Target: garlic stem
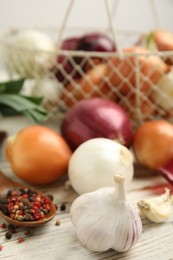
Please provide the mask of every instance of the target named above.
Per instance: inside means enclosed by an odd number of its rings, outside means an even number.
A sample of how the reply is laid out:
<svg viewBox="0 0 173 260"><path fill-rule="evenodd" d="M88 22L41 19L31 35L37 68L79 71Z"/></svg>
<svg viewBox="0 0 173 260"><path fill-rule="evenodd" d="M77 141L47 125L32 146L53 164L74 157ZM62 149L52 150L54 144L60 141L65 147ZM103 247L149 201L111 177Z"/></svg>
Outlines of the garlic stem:
<svg viewBox="0 0 173 260"><path fill-rule="evenodd" d="M114 176L114 180L118 187L117 195L116 199L119 200L126 200L126 196L125 183L125 179L123 175L119 174L118 174Z"/></svg>

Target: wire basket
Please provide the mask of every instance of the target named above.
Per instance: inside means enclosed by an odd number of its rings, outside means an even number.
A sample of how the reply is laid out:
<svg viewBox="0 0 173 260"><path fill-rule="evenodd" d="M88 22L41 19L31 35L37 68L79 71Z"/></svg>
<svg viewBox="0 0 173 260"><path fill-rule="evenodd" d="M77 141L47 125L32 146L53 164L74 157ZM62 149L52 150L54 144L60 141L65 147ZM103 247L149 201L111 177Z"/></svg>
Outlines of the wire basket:
<svg viewBox="0 0 173 260"><path fill-rule="evenodd" d="M92 27L92 31L100 32L112 37L116 44L116 52L104 52L72 51L62 50L58 47L64 33L64 38L71 36L82 35L88 32L82 28L74 28L69 30L65 29L66 20L71 10L73 0L68 8L62 27L59 30L57 51L43 51L27 49L14 45L13 38L19 30L8 30L2 35L1 40L4 50L4 63L11 76L15 73L20 76L35 80L35 88L43 78L49 78L56 86L56 94L52 100L48 100L45 104L48 108L51 108L54 113L61 113L66 111L80 100L92 97L100 97L111 100L117 103L126 110L135 127L148 120L163 119L173 121L173 85L169 84L167 78L171 78L173 74L170 64L173 63L173 51L165 52L155 51L145 52L142 47L137 50L132 48L129 52L121 52L122 48L126 47L133 46L141 36L141 32L136 32L116 31L116 36L112 27L112 21L110 20L110 26L105 32ZM48 33L55 41L56 39L58 30L55 28L44 28L44 32ZM107 11L110 18L110 10L106 4ZM43 30L43 28L38 29Z"/></svg>

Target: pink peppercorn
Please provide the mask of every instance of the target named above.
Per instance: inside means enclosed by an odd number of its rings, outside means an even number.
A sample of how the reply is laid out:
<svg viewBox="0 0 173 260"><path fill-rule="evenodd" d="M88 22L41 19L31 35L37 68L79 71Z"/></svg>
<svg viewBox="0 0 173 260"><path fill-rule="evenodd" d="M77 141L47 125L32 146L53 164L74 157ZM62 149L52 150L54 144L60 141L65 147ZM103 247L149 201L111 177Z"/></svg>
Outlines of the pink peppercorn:
<svg viewBox="0 0 173 260"><path fill-rule="evenodd" d="M6 223L2 223L1 226L2 229L5 229L7 227Z"/></svg>
<svg viewBox="0 0 173 260"><path fill-rule="evenodd" d="M19 243L21 243L25 241L23 237L19 237L18 240Z"/></svg>
<svg viewBox="0 0 173 260"><path fill-rule="evenodd" d="M0 250L1 252L3 248L1 244L0 246Z"/></svg>
<svg viewBox="0 0 173 260"><path fill-rule="evenodd" d="M38 192L31 189L25 188L22 188L14 190L9 190L7 194L7 196L0 200L0 210L2 210L4 214L5 214L11 218L20 221L35 221L40 220L46 217L46 215L50 212L51 204L51 199L47 196L45 196ZM5 199L5 204L4 202Z"/></svg>

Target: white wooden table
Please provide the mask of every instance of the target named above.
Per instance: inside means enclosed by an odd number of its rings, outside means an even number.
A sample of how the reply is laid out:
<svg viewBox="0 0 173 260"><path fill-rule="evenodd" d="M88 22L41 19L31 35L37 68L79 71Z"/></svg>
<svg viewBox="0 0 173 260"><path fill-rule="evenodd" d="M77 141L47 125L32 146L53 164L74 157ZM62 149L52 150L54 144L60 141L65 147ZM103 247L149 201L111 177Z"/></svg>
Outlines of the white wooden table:
<svg viewBox="0 0 173 260"><path fill-rule="evenodd" d="M11 239L7 240L5 237L6 229L0 228L0 243L3 247L3 249L0 253L0 259L17 260L47 260L90 260L94 259L143 260L169 260L173 259L173 216L165 224L154 224L145 219L142 219L143 225L143 232L139 242L128 252L120 254L112 250L102 253L92 253L82 247L76 237L75 230L69 219L69 209L72 202L78 195L74 192L72 188L66 189L65 186L67 176L65 178L51 185L39 188L46 193L52 193L54 196L54 203L60 205L65 202L66 207L65 211L58 210L54 219L40 227L35 229L30 229L30 235L25 235L26 229L18 229ZM166 183L161 177L155 176L154 177L134 178L128 193L129 198L134 204L141 198L148 196L152 196L153 189L141 189L145 187L162 184ZM0 130L6 130L10 136L11 135L21 128L33 124L29 120L23 117L16 117L0 120ZM3 153L4 144L0 151L0 169L9 177L20 182L20 180L15 177L8 164ZM55 120L44 124L58 131L58 124ZM18 243L18 238L23 236L26 240L22 243ZM58 219L62 223L58 226L54 225ZM0 217L0 225L5 221Z"/></svg>

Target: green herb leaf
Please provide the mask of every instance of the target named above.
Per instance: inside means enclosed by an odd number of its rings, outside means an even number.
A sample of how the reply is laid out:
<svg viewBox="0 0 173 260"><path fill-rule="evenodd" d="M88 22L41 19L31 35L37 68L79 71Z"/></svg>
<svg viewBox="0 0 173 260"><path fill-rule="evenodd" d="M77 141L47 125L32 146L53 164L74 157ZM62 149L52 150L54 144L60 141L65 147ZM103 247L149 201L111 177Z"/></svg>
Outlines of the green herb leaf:
<svg viewBox="0 0 173 260"><path fill-rule="evenodd" d="M40 105L43 99L42 97L30 96L22 96L34 103L38 105Z"/></svg>
<svg viewBox="0 0 173 260"><path fill-rule="evenodd" d="M33 99L32 101L27 98L27 97L15 94L0 94L0 106L2 105L8 107L12 109L18 113L23 114L30 118L31 119L36 122L45 121L48 117L48 112L43 108L37 104L33 103ZM35 99L36 102L40 101L40 99ZM1 113L3 112L2 110Z"/></svg>
<svg viewBox="0 0 173 260"><path fill-rule="evenodd" d="M16 79L18 80L7 81L9 82L4 82L0 83L0 93L11 94L18 94L21 90L24 83L25 79Z"/></svg>
<svg viewBox="0 0 173 260"><path fill-rule="evenodd" d="M5 105L2 105L1 103L0 108L1 112L1 116L7 116L5 117L12 116L20 115L20 113L13 109Z"/></svg>
<svg viewBox="0 0 173 260"><path fill-rule="evenodd" d="M155 45L154 38L154 32L150 32L152 33L149 33L146 40L146 44L148 49L153 49Z"/></svg>
<svg viewBox="0 0 173 260"><path fill-rule="evenodd" d="M0 93L3 93L5 90L6 89L5 84L0 84Z"/></svg>

